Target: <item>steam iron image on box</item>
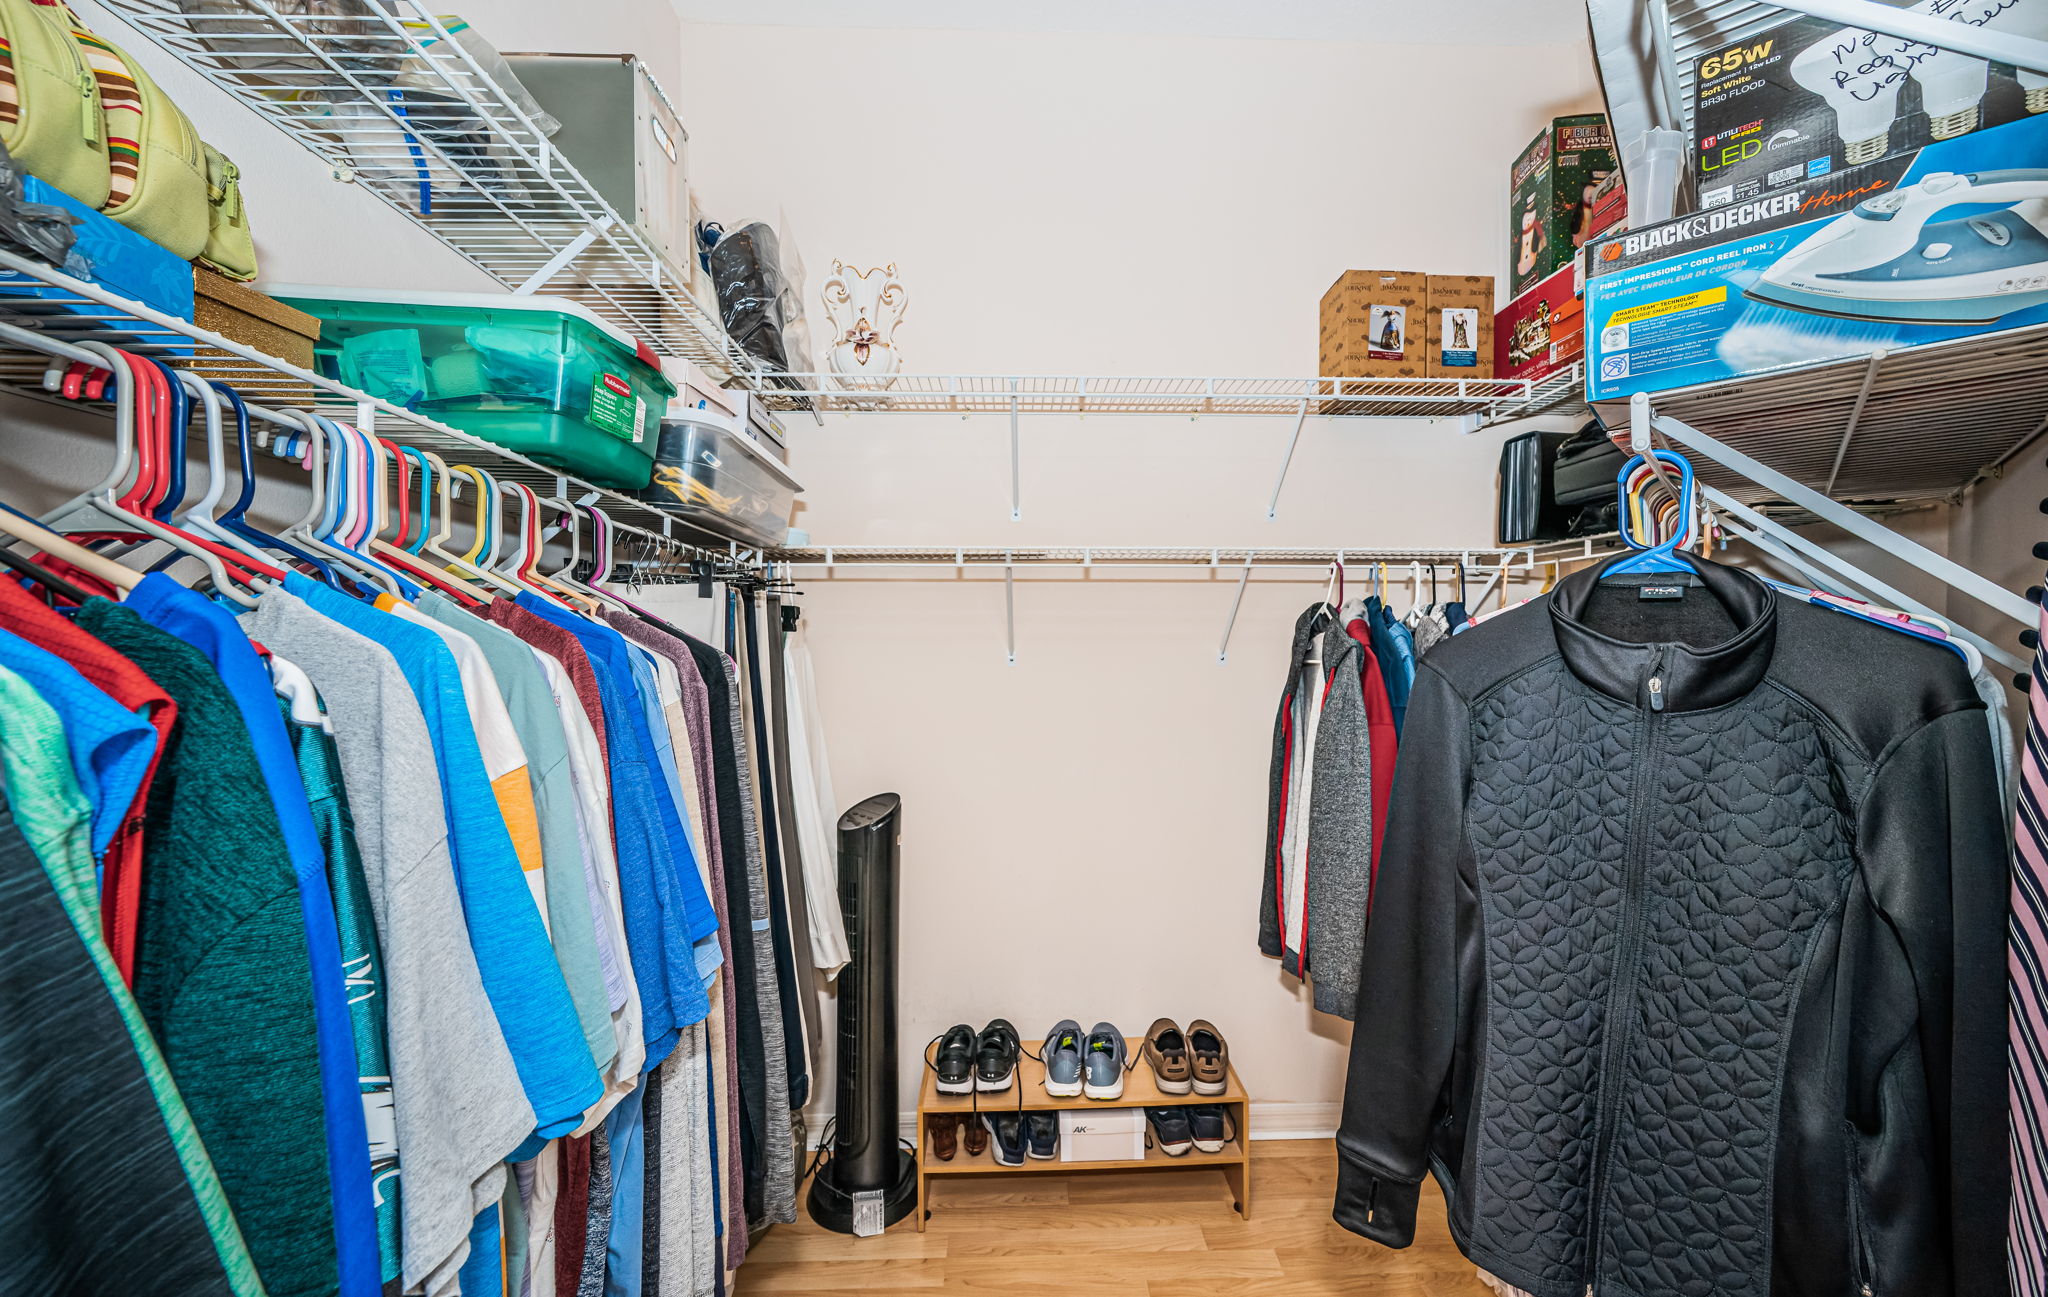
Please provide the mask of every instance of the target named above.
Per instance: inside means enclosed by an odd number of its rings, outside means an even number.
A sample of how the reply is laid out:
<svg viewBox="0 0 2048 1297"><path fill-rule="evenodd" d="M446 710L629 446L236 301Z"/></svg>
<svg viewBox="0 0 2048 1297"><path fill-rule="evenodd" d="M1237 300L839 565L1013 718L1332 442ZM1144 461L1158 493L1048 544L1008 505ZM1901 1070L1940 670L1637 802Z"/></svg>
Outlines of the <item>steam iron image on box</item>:
<svg viewBox="0 0 2048 1297"><path fill-rule="evenodd" d="M1744 294L1753 300L1804 312L1859 320L1940 325L1986 325L2023 309L2048 302L2048 168L1929 173L1917 183L1864 201L1770 265ZM1934 218L1958 206L1991 207L1937 222Z"/></svg>

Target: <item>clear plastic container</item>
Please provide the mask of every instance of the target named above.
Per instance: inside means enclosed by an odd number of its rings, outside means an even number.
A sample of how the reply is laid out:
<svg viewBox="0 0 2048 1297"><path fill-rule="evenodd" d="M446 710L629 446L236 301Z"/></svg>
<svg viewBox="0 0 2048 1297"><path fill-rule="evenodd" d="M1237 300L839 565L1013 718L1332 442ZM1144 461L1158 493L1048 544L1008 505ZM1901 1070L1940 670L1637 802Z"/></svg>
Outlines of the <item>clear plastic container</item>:
<svg viewBox="0 0 2048 1297"><path fill-rule="evenodd" d="M398 294L386 291L279 285L269 287L271 295L321 320L315 367L325 375L597 484L614 489L639 490L650 481L662 414L675 391L651 353L577 303L558 298L488 294Z"/></svg>
<svg viewBox="0 0 2048 1297"><path fill-rule="evenodd" d="M641 500L715 534L757 546L780 546L786 540L794 498L803 490L797 480L753 439L721 419L722 412L696 410L689 417L663 420L652 482L640 494Z"/></svg>

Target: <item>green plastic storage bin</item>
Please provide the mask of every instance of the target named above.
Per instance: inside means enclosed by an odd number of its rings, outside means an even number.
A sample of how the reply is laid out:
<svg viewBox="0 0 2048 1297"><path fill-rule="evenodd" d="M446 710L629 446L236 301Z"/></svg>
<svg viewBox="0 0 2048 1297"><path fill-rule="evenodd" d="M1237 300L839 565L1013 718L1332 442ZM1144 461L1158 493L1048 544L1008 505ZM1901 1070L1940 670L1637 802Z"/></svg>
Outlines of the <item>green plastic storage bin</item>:
<svg viewBox="0 0 2048 1297"><path fill-rule="evenodd" d="M578 303L559 298L497 294L428 294L276 284L268 293L322 321L315 367L332 378L604 487L635 491L649 484L663 413L675 390L652 353Z"/></svg>

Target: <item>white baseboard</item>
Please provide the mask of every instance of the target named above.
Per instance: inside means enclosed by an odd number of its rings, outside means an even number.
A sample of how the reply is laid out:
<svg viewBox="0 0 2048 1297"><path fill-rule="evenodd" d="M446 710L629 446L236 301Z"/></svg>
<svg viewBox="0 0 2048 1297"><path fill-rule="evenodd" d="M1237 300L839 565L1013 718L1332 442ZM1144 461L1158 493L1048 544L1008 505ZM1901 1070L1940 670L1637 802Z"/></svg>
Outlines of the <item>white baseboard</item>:
<svg viewBox="0 0 2048 1297"><path fill-rule="evenodd" d="M1253 1101L1250 1106L1250 1139L1257 1140L1326 1139L1335 1134L1341 1115L1341 1102L1283 1101ZM819 1139L831 1117L831 1112L814 1109L806 1113L808 1147L819 1148ZM916 1114L914 1110L899 1113L899 1138L913 1142L916 1132ZM998 1104L990 1103L989 1111L1000 1111Z"/></svg>

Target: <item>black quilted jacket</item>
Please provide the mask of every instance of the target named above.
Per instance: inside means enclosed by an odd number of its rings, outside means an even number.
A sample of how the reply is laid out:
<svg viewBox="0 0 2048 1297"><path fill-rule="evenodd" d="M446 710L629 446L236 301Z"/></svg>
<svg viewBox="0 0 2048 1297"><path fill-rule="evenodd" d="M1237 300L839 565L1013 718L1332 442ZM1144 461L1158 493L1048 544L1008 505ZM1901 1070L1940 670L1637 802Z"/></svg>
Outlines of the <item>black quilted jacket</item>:
<svg viewBox="0 0 2048 1297"><path fill-rule="evenodd" d="M2005 990L2006 850L1986 721L1961 660L1946 648L1785 598L1734 568L1712 566L1675 600L1579 572L1542 599L1438 646L1421 665L1409 710L1365 954L1341 1131L1337 1220L1396 1248L1411 1242L1423 1173L1440 1181L1456 1242L1473 1262L1539 1297L1997 1297L2005 1292Z"/></svg>

